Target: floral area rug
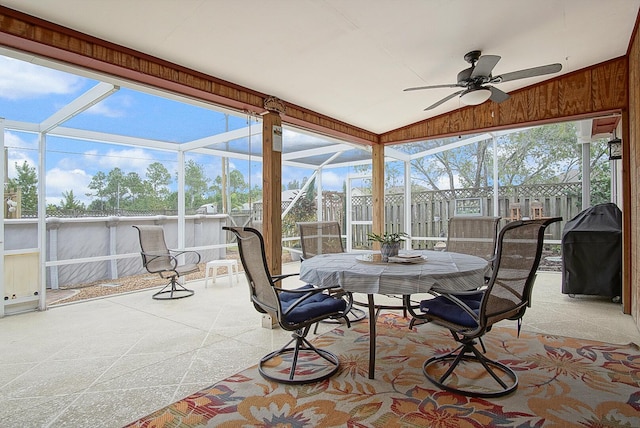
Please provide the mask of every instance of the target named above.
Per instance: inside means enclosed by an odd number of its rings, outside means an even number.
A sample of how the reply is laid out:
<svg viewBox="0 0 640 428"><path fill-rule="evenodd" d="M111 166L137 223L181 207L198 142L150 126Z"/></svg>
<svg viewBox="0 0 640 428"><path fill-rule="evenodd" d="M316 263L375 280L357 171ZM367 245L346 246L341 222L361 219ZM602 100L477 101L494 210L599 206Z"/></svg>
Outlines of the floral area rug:
<svg viewBox="0 0 640 428"><path fill-rule="evenodd" d="M394 314L382 314L378 321L376 380L367 377L369 335L367 322L353 324L351 329L340 327L313 340L314 345L330 350L340 356L341 370L328 380L310 385L284 385L265 381L254 366L134 422L129 427L463 427L640 427L640 351L637 345L618 345L561 337L521 333L519 338L510 326L495 328L484 337L487 355L513 368L519 376L518 390L505 397L487 399L471 398L440 390L427 380L422 371L422 364L429 357L449 351L456 346L448 331L428 324L409 330L407 320Z"/></svg>

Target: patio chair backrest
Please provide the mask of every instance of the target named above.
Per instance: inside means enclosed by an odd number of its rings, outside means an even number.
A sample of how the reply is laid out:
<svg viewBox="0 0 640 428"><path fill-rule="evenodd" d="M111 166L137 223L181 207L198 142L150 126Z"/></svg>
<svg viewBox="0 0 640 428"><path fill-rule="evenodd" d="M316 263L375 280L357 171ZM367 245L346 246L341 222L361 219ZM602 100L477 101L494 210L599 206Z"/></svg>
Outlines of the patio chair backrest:
<svg viewBox="0 0 640 428"><path fill-rule="evenodd" d="M447 251L473 255L484 258L489 261L494 257L499 223L502 217L478 216L455 216L449 219L447 247Z"/></svg>
<svg viewBox="0 0 640 428"><path fill-rule="evenodd" d="M522 316L526 307L530 306L531 293L542 252L545 230L548 225L561 219L557 218L550 219L518 221L509 223L500 231L492 275L487 286L480 308L480 328L486 328L503 319L514 319Z"/></svg>
<svg viewBox="0 0 640 428"><path fill-rule="evenodd" d="M133 227L138 230L143 264L149 273L156 273L173 270L174 266L164 237L164 231L162 226L154 225L137 225Z"/></svg>
<svg viewBox="0 0 640 428"><path fill-rule="evenodd" d="M281 309L280 302L277 295L267 263L263 238L259 231L253 228L245 227L224 227L223 229L228 230L235 234L241 260L250 290L251 297L257 310L263 313L270 312L281 314Z"/></svg>
<svg viewBox="0 0 640 428"><path fill-rule="evenodd" d="M302 259L308 259L318 254L340 253L344 252L339 222L329 221L323 221L321 222L298 222L302 252Z"/></svg>

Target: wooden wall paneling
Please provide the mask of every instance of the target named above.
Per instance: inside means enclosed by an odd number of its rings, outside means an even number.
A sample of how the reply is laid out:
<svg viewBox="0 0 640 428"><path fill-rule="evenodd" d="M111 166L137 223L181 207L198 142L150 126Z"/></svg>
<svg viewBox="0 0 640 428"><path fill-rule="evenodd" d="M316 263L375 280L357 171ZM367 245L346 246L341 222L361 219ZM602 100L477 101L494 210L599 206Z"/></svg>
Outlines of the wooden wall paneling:
<svg viewBox="0 0 640 428"><path fill-rule="evenodd" d="M449 125L449 132L468 132L474 129L473 113L471 108L464 108L453 112L450 116Z"/></svg>
<svg viewBox="0 0 640 428"><path fill-rule="evenodd" d="M413 127L408 129L408 138L412 140L413 139L419 138L426 133L428 133L429 124L428 122L424 122L420 124L418 125L420 126Z"/></svg>
<svg viewBox="0 0 640 428"><path fill-rule="evenodd" d="M527 120L527 91L521 91L511 94L509 99L499 104L499 124L502 126L510 125L523 122Z"/></svg>
<svg viewBox="0 0 640 428"><path fill-rule="evenodd" d="M473 115L474 129L491 128L498 125L499 121L499 104L494 103L490 102L486 102L470 110L472 111Z"/></svg>
<svg viewBox="0 0 640 428"><path fill-rule="evenodd" d="M584 70L578 73L574 73L559 81L559 89L558 93L559 109L562 115L569 116L586 113L592 111L591 94L591 70Z"/></svg>
<svg viewBox="0 0 640 428"><path fill-rule="evenodd" d="M214 90L212 82L193 75L188 73L183 72L179 72L178 81L185 86L189 86L202 91L209 92L213 93Z"/></svg>
<svg viewBox="0 0 640 428"><path fill-rule="evenodd" d="M627 58L622 58L607 64L597 67L591 70L593 110L603 110L617 108L622 108L627 105L627 96L628 90L626 82L628 81L627 72ZM633 81L629 81L629 85L633 84Z"/></svg>
<svg viewBox="0 0 640 428"><path fill-rule="evenodd" d="M542 120L542 121L558 117L559 110L558 101L558 96L559 86L558 81L555 80L550 82L541 84L531 88L527 97L527 116L532 120Z"/></svg>
<svg viewBox="0 0 640 428"><path fill-rule="evenodd" d="M434 118L430 120L430 123L428 127L428 131L433 134L440 135L447 135L451 132L449 124L450 115L442 115Z"/></svg>

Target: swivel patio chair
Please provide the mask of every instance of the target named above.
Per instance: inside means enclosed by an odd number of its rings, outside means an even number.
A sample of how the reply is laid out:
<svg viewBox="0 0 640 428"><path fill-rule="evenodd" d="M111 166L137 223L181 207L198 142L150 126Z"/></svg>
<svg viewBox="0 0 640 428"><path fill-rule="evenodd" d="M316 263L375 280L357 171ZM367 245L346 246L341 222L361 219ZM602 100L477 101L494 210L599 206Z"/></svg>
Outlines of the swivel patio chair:
<svg viewBox="0 0 640 428"><path fill-rule="evenodd" d="M326 319L344 319L349 328L350 324L346 314L350 307L350 302L331 296L328 292L338 287L315 287L309 284L298 288L289 290L278 287L276 283L295 274L280 275L272 276L269 271L265 253L263 236L255 229L247 227L222 227L236 235L241 260L250 290L251 299L257 312L275 315L281 328L292 332L292 338L286 345L262 358L259 364L259 372L264 378L275 382L293 384L303 384L321 381L333 375L339 369L339 360L336 355L326 350L314 347L306 338L312 325Z"/></svg>
<svg viewBox="0 0 640 428"><path fill-rule="evenodd" d="M297 222L299 230L302 252L302 261L320 254L343 253L344 251L341 232L339 223L334 221L320 221L316 222ZM366 317L366 311L352 306L348 314L350 322L362 321ZM350 294L340 290L333 295L345 295L349 298L352 298ZM326 322L332 322L330 319Z"/></svg>
<svg viewBox="0 0 640 428"><path fill-rule="evenodd" d="M171 280L161 290L153 294L152 298L158 300L165 300L178 299L188 297L194 294L193 290L188 289L178 282L178 278L199 270L198 265L200 261L200 254L194 251L180 251L168 249L164 237L164 231L162 226L150 225L141 225L139 226L132 226L138 230L143 265L149 273L157 273L163 278ZM179 264L180 257L190 258L189 263Z"/></svg>
<svg viewBox="0 0 640 428"><path fill-rule="evenodd" d="M543 220L515 221L509 223L500 231L493 273L485 289L466 292L455 292L434 288L437 297L420 302L420 315L409 306L410 314L419 319L424 319L449 329L453 337L460 345L451 352L430 358L423 364L423 372L432 383L445 390L475 397L499 397L517 390L518 380L516 373L506 365L490 359L475 347L478 343L484 348L482 338L497 322L507 319L518 320L518 334L521 320L527 308L531 303L531 293L541 256L545 228L560 217ZM462 364L466 367L457 370Z"/></svg>

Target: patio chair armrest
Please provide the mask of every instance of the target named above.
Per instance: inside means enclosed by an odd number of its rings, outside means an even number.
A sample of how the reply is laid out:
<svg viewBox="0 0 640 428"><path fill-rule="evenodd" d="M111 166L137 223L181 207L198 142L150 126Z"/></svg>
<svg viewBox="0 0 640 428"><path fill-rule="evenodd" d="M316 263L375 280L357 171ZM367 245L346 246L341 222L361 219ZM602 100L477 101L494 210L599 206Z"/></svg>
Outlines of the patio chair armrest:
<svg viewBox="0 0 640 428"><path fill-rule="evenodd" d="M189 250L172 250L170 249L169 251L172 257L176 258L182 255L186 255L195 254L197 260L192 263L196 264L200 263L201 259L201 255L197 251Z"/></svg>
<svg viewBox="0 0 640 428"><path fill-rule="evenodd" d="M291 273L289 274L284 274L272 275L272 278L273 282L277 282L292 276L299 276L299 273Z"/></svg>
<svg viewBox="0 0 640 428"><path fill-rule="evenodd" d="M144 264L144 268L151 273L159 273L164 272L168 270L173 271L176 267L178 262L176 258L169 254L169 255L165 253L159 254L151 252L143 252L142 250L141 254L148 260ZM148 264L159 258L165 258L167 257L171 260L172 268L170 269L165 269L153 270L149 269Z"/></svg>

